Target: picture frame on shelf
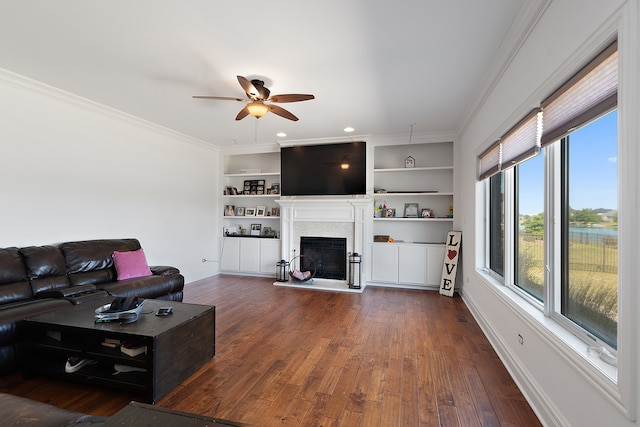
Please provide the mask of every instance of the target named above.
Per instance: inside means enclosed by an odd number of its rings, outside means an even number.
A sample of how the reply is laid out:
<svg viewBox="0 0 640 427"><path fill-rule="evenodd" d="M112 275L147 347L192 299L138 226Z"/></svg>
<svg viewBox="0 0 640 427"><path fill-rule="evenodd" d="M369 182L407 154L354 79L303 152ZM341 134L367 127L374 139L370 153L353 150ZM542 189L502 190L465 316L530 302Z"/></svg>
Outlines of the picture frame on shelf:
<svg viewBox="0 0 640 427"><path fill-rule="evenodd" d="M276 217L280 216L280 208L276 207L272 207L271 210L271 216L275 216Z"/></svg>
<svg viewBox="0 0 640 427"><path fill-rule="evenodd" d="M422 208L421 211L421 217L424 218L432 218L434 217L434 213L432 209L428 208Z"/></svg>
<svg viewBox="0 0 640 427"><path fill-rule="evenodd" d="M255 216L256 212L256 208L246 208L245 211L245 216Z"/></svg>
<svg viewBox="0 0 640 427"><path fill-rule="evenodd" d="M260 236L261 232L262 225L260 224L251 224L250 235L253 236Z"/></svg>
<svg viewBox="0 0 640 427"><path fill-rule="evenodd" d="M383 212L383 217L390 218L392 218L396 216L396 209L394 208L385 208Z"/></svg>
<svg viewBox="0 0 640 427"><path fill-rule="evenodd" d="M235 206L233 205L226 205L225 207L224 216L235 216Z"/></svg>
<svg viewBox="0 0 640 427"><path fill-rule="evenodd" d="M270 190L270 194L280 194L280 184L278 183L272 183L271 186Z"/></svg>
<svg viewBox="0 0 640 427"><path fill-rule="evenodd" d="M236 216L245 216L245 207L237 207L236 210Z"/></svg>
<svg viewBox="0 0 640 427"><path fill-rule="evenodd" d="M418 208L418 203L405 203L404 210L404 217L407 218L417 218L419 213Z"/></svg>
<svg viewBox="0 0 640 427"><path fill-rule="evenodd" d="M233 195L237 194L237 189L235 189L235 187L230 186L226 186L225 188L224 195Z"/></svg>
<svg viewBox="0 0 640 427"><path fill-rule="evenodd" d="M256 216L259 217L264 217L265 215L265 206L258 206L256 209Z"/></svg>

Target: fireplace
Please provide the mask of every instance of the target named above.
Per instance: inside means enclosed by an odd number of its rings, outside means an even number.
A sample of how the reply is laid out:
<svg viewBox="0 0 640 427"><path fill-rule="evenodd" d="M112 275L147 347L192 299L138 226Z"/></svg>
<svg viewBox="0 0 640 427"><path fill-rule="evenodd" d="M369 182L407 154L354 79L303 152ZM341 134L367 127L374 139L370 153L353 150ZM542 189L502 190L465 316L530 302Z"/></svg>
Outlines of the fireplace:
<svg viewBox="0 0 640 427"><path fill-rule="evenodd" d="M347 278L347 253L365 253L365 236L372 234L373 202L368 198L314 198L310 197L290 198L282 198L276 202L281 206L281 251L284 259L292 259L302 253L315 259L316 255L309 255L306 248L301 247L303 238L316 238L340 240L345 247L340 252L333 261L327 259L323 256L313 281L309 283L293 282L290 286L300 286L316 289L334 290L348 292L362 292L362 289L355 290L348 287ZM297 268L303 271L307 271L306 266L298 262L293 268ZM367 256L363 258L363 275L366 275L366 268ZM280 282L275 284L279 286L286 286L290 284ZM339 266L340 272L336 273L334 266Z"/></svg>
<svg viewBox="0 0 640 427"><path fill-rule="evenodd" d="M315 271L314 278L321 278L339 280L346 280L346 258L347 252L346 250L347 238L319 237L310 237L304 236L300 238L300 252L301 256L300 271Z"/></svg>

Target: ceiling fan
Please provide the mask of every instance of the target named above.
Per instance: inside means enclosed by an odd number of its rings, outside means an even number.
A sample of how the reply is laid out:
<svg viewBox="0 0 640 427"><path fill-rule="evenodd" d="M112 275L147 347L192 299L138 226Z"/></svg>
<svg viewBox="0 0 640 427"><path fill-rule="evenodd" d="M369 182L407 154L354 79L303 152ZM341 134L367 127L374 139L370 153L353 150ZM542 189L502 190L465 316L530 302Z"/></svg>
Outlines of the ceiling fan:
<svg viewBox="0 0 640 427"><path fill-rule="evenodd" d="M250 81L246 78L242 76L236 76L239 82L248 97L249 101L245 99L232 97L208 96L194 96L192 98L226 100L233 100L248 103L236 116L236 120L241 120L249 114L256 118L261 118L270 111L277 115L293 121L300 120L295 115L280 106L272 104L265 104L265 102L278 103L296 102L315 99L314 95L306 94L283 94L270 96L270 90L264 86L264 81L255 79Z"/></svg>

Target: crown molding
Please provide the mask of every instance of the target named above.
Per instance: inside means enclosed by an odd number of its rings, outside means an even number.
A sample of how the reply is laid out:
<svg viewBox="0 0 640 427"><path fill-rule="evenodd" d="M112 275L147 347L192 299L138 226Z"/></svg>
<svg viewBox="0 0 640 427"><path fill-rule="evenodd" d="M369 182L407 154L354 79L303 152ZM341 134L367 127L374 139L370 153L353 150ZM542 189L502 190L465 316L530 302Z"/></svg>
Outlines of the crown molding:
<svg viewBox="0 0 640 427"><path fill-rule="evenodd" d="M216 151L220 151L219 147L211 143L190 136L122 111L107 106L91 100L44 83L10 71L0 67L0 84L2 84L57 100L94 113L101 115L157 133L162 134L174 139L208 149Z"/></svg>

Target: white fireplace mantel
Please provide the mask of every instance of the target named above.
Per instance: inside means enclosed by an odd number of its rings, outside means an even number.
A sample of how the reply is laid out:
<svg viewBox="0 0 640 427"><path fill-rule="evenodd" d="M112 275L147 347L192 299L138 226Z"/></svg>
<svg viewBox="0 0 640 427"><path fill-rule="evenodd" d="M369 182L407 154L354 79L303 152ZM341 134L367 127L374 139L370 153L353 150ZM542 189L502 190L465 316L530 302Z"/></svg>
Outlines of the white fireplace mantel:
<svg viewBox="0 0 640 427"><path fill-rule="evenodd" d="M371 232L373 212L373 202L371 198L355 198L335 199L307 198L301 198L281 199L276 201L281 207L280 211L282 256L286 259L293 258L294 250L299 254L299 241L296 237L300 232L300 227L308 227L314 230L314 234L319 237L347 237L347 252L363 254L366 247L367 235ZM366 267L366 257L362 259L362 272L368 271ZM330 236L321 236L319 230L326 229ZM323 228L315 226L311 223L323 224Z"/></svg>

